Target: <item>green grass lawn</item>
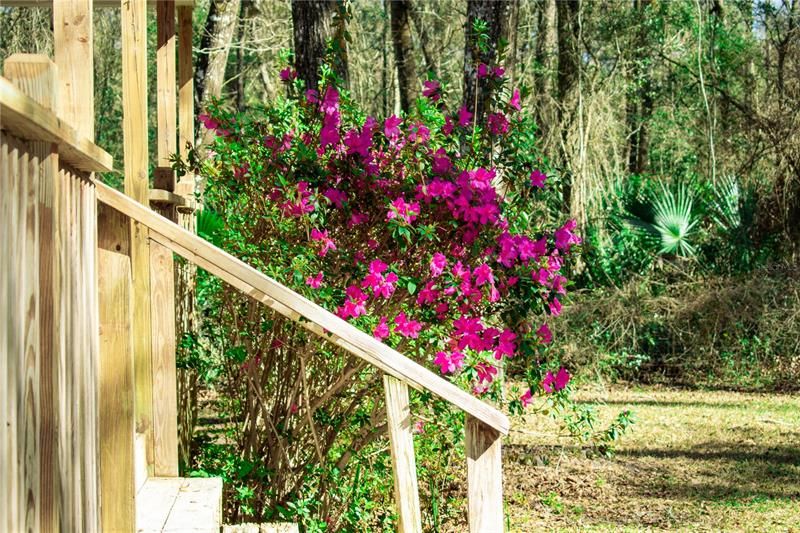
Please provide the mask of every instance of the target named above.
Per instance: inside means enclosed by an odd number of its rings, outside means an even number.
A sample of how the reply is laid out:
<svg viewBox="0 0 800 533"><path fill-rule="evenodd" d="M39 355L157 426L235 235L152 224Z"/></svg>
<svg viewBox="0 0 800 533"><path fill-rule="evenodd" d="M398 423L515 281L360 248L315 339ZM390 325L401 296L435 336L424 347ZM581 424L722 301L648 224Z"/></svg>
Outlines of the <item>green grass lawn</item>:
<svg viewBox="0 0 800 533"><path fill-rule="evenodd" d="M572 447L562 448L552 423L541 415L518 418L505 445L504 462L506 509L512 531L554 530L627 531L697 530L702 531L800 531L800 396L649 388L584 389L576 396L582 401L601 403L600 411L606 421L624 408L635 412L636 423L616 446L616 455L608 460Z"/></svg>

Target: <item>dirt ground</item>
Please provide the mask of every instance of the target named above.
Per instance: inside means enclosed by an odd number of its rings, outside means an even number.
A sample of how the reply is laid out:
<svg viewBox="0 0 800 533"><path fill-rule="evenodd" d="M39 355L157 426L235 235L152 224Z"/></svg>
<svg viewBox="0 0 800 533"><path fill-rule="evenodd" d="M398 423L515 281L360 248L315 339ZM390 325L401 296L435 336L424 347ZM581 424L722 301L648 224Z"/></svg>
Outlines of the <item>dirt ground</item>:
<svg viewBox="0 0 800 533"><path fill-rule="evenodd" d="M582 390L578 396L582 401L599 402L604 421L625 408L635 412L636 423L616 446L616 455L611 459L560 446L554 425L541 415L517 419L504 449L504 484L507 514L511 531L800 531L800 396L681 390L662 388L617 388Z"/></svg>

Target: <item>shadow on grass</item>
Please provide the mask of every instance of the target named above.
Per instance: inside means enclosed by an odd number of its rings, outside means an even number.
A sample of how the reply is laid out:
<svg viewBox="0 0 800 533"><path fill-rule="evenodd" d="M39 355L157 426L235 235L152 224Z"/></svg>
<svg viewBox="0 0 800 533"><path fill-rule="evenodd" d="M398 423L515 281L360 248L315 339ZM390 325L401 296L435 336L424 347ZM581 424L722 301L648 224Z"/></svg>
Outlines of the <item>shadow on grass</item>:
<svg viewBox="0 0 800 533"><path fill-rule="evenodd" d="M599 403L603 405L614 406L640 406L663 407L688 408L727 409L740 409L744 408L754 400L747 399L740 402L715 402L693 401L670 401L648 400L633 400L629 401L619 400L606 400ZM598 403L594 401L581 401L580 404L593 405Z"/></svg>
<svg viewBox="0 0 800 533"><path fill-rule="evenodd" d="M566 452L571 457L569 461L573 469L596 472L579 483L582 493L593 483L592 477L599 475L614 487L616 506L628 498L649 500L653 505L645 504L655 520L651 525L671 523L686 512L688 517L707 504L725 508L753 508L757 506L765 508L785 504L796 506L800 515L800 446L785 445L759 446L713 441L689 447L679 448L660 447L619 450L614 458L585 458L576 448ZM509 445L504 450L506 460L522 464L537 464L547 470L547 465L563 464L564 448L556 445ZM602 518L619 526L637 525L637 519L616 513L606 513ZM569 487L554 488L568 501L572 496ZM669 505L668 501L684 503ZM590 469L587 461L593 462Z"/></svg>

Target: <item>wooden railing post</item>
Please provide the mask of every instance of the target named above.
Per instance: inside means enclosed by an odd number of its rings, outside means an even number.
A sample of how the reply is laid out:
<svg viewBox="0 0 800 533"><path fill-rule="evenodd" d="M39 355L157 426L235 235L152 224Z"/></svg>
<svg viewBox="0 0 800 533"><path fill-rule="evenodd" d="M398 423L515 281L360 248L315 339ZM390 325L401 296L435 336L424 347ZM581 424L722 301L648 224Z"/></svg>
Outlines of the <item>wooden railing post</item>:
<svg viewBox="0 0 800 533"><path fill-rule="evenodd" d="M124 183L125 193L139 203L149 206L147 90L147 2L121 0L122 81L124 170ZM154 469L152 342L149 233L146 226L131 220L131 246L134 356L136 432L143 437L145 458L136 457L138 462L146 464L148 474L152 476Z"/></svg>
<svg viewBox="0 0 800 533"><path fill-rule="evenodd" d="M414 449L408 386L401 381L384 373L384 382L387 417L387 426L390 440L392 465L394 476L395 500L398 512L398 533L418 533L422 532Z"/></svg>
<svg viewBox="0 0 800 533"><path fill-rule="evenodd" d="M177 385L176 371L175 284L175 270L172 252L158 243L150 242L150 286L152 350L153 422L153 475L161 477L178 477ZM175 6L173 0L162 0L156 3L157 41L157 92L158 98L157 165L154 178L154 188L171 192L175 190L175 174L170 165L170 158L177 150L175 46ZM170 203L154 202L150 196L153 209L173 221L177 221L176 205Z"/></svg>
<svg viewBox="0 0 800 533"><path fill-rule="evenodd" d="M192 38L193 9L190 5L177 8L178 16L178 149L182 159L187 160L189 149L187 144L194 144L194 125L195 117L194 108ZM179 460L188 465L190 447L197 407L198 377L196 372L190 369L177 369L178 389L178 448ZM176 338L181 339L185 334L196 335L199 329L196 307L195 281L196 277L196 267L192 262L184 261L176 264L175 290L176 298ZM197 203L195 196L195 178L193 173L187 173L177 182L175 191L188 205L177 209L177 223L192 233L196 233L195 210Z"/></svg>
<svg viewBox="0 0 800 533"><path fill-rule="evenodd" d="M501 434L495 429L468 414L465 417L465 440L467 460L468 486L468 508L469 528L472 533L494 533L503 531L502 463L501 452Z"/></svg>
<svg viewBox="0 0 800 533"><path fill-rule="evenodd" d="M98 216L98 282L101 353L100 404L101 457L100 461L101 525L102 531L133 531L135 527L134 438L135 419L134 414L134 366L132 329L133 317L129 219L105 205L100 205Z"/></svg>

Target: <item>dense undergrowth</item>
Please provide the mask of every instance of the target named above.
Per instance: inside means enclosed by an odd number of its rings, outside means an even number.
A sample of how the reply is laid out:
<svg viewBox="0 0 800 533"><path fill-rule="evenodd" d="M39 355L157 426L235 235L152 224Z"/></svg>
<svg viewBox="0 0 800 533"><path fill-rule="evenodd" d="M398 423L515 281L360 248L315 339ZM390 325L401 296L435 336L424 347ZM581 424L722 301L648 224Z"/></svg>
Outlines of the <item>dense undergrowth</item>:
<svg viewBox="0 0 800 533"><path fill-rule="evenodd" d="M581 368L586 379L596 378L730 388L796 390L800 384L800 271L796 264L786 262L761 267L750 272L731 275L710 275L698 280L687 276L668 282L650 277L635 277L620 287L607 287L575 294L557 327L558 333L570 332L568 339L559 346L566 365Z"/></svg>

